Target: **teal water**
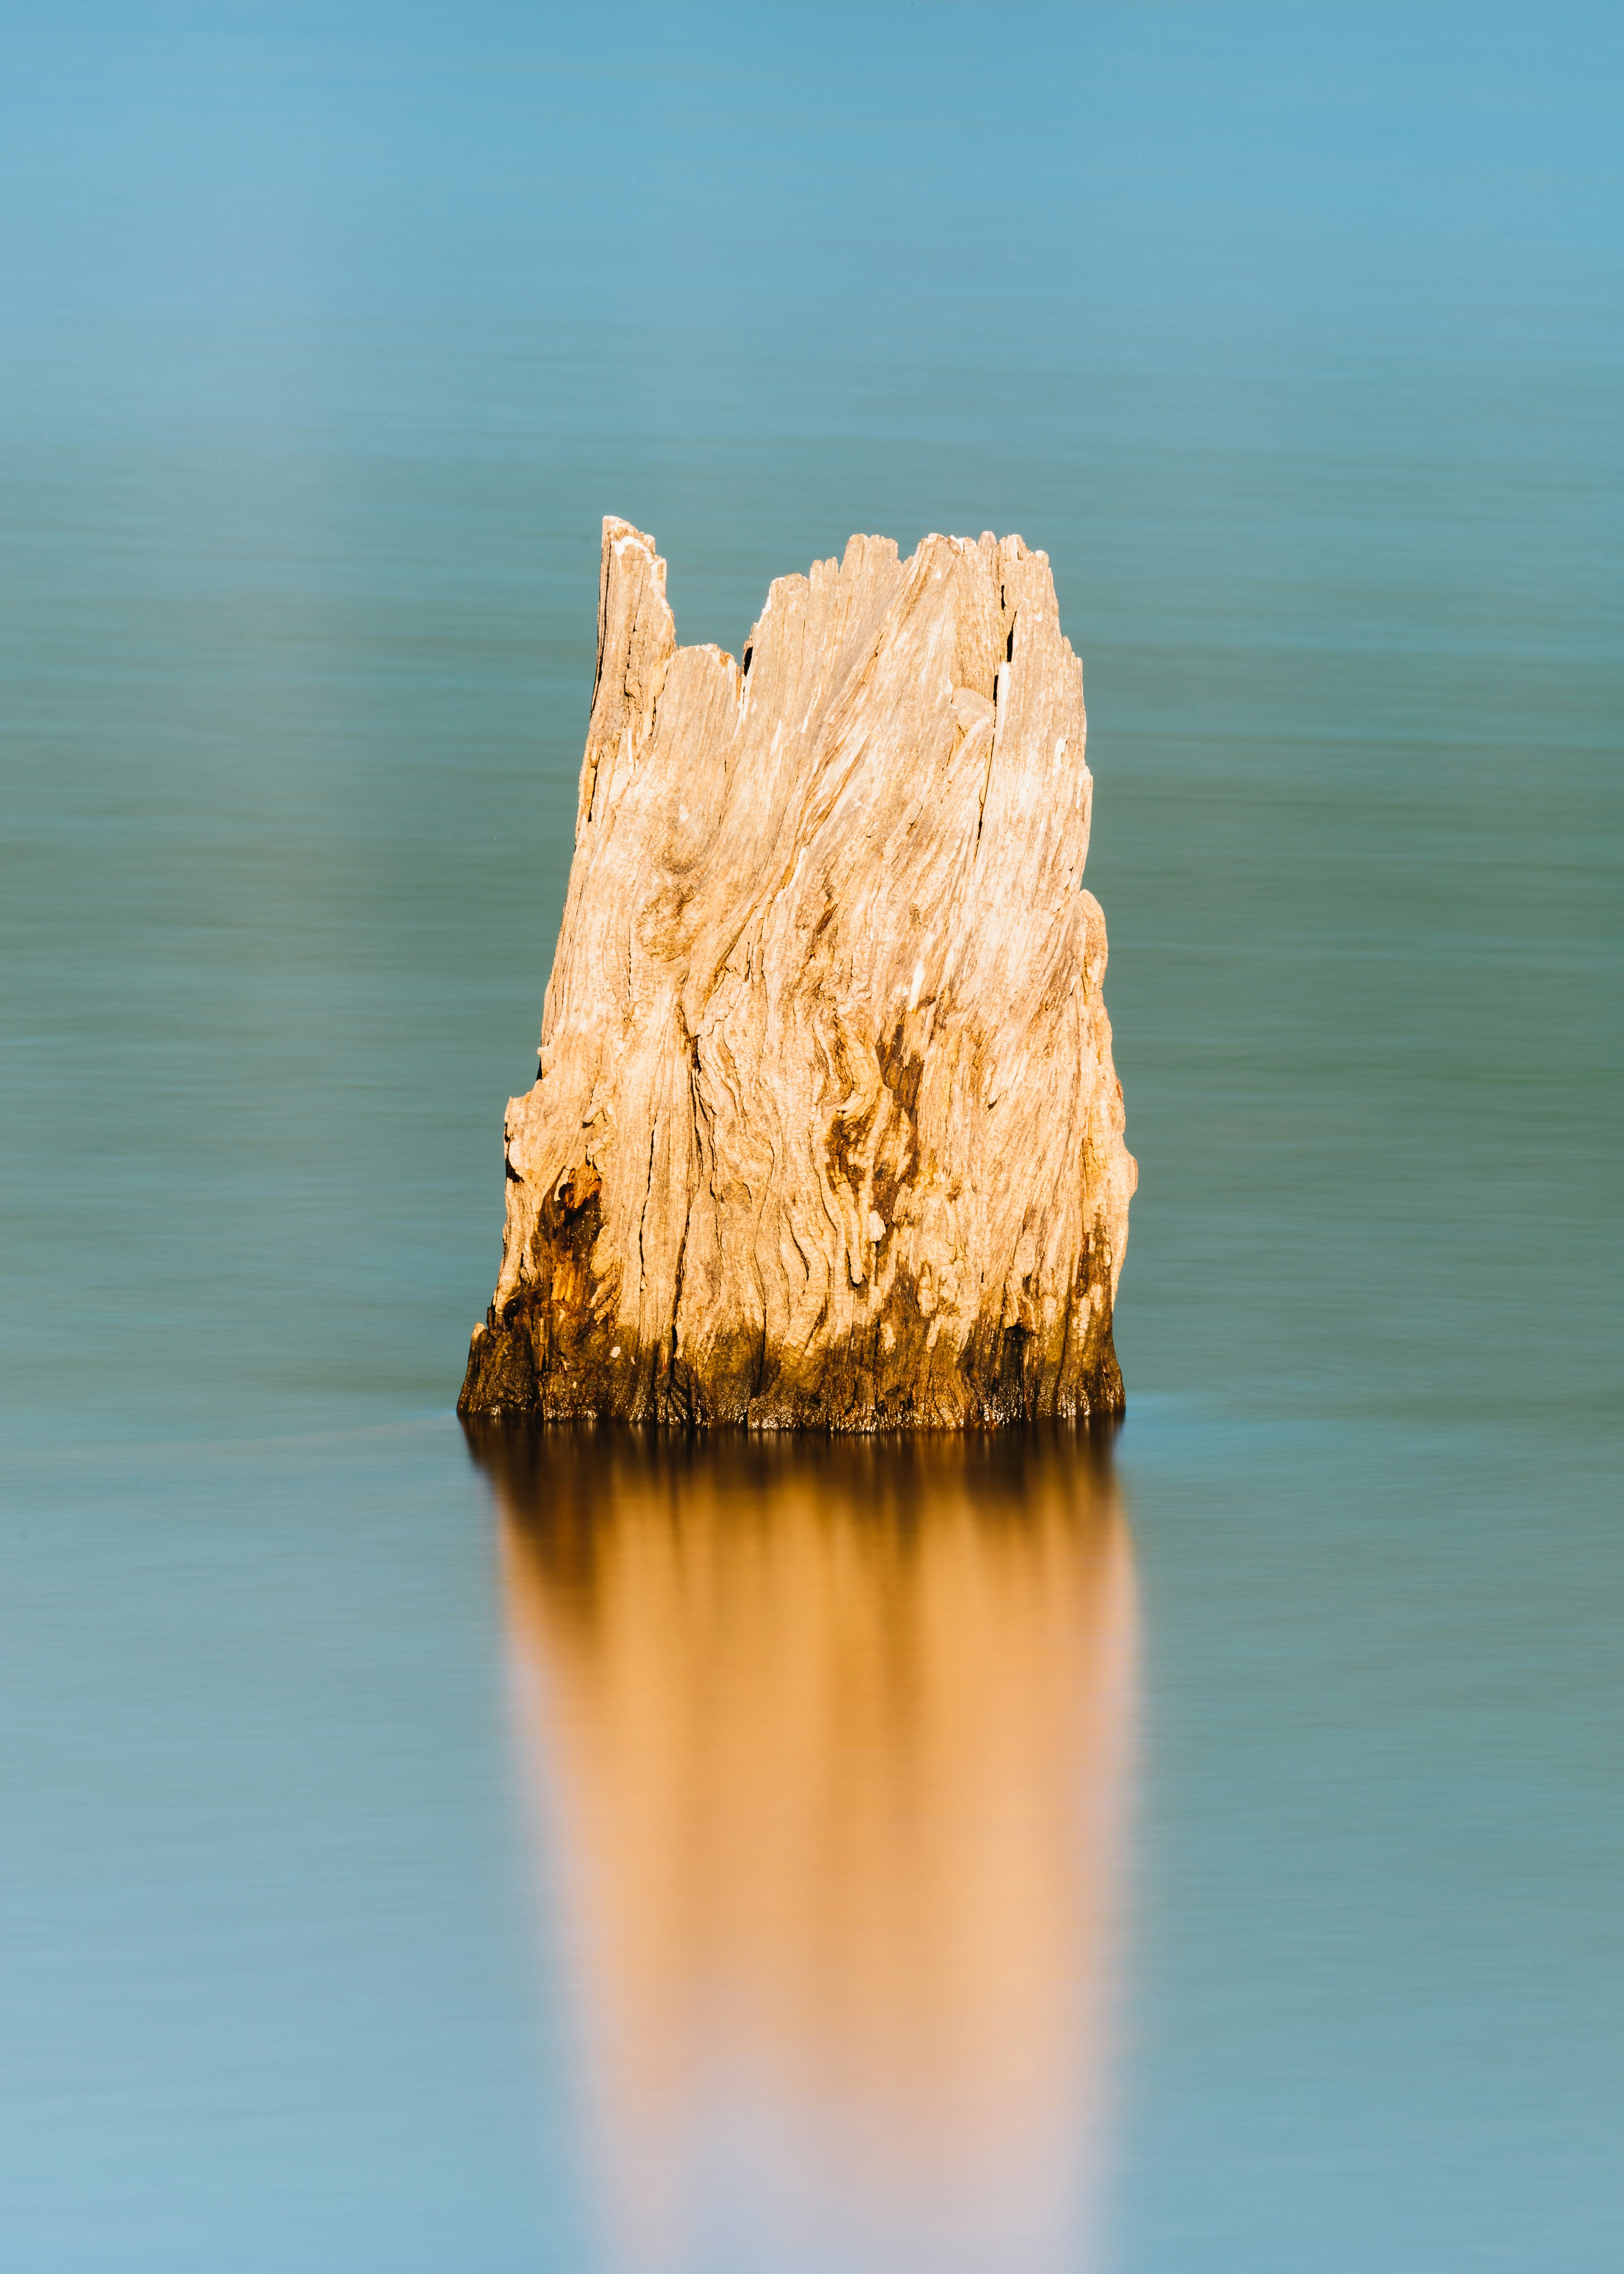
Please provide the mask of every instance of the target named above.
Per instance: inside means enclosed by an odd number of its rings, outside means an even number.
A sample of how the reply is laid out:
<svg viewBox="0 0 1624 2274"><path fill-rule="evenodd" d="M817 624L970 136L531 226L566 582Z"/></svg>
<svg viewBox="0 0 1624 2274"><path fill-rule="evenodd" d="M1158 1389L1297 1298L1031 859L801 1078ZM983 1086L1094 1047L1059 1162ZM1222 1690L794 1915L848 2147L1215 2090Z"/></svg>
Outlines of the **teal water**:
<svg viewBox="0 0 1624 2274"><path fill-rule="evenodd" d="M1602 12L873 8L577 19L464 11L92 9L10 27L0 86L0 2264L56 2270L1615 2267L1624 2255L1624 246L1620 38ZM615 511L658 534L682 637L737 647L771 578L874 531L1020 531L1054 564L1064 621L1085 659L1096 812L1089 868L1112 937L1107 992L1139 1165L1117 1335L1130 1417L1109 1455L539 1454L481 1466L449 1411L495 1270L503 1103L530 1079L591 681L598 521Z"/></svg>

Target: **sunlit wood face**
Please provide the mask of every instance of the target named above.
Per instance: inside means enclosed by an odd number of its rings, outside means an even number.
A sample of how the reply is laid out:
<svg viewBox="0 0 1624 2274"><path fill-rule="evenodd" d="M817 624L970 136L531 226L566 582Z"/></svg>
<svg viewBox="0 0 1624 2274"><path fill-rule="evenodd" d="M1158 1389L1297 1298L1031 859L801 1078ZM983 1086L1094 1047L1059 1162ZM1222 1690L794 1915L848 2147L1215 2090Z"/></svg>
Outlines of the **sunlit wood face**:
<svg viewBox="0 0 1624 2274"><path fill-rule="evenodd" d="M683 2268L771 2235L764 2264L887 2263L896 2248L929 2248L936 2264L1078 2263L1086 2254L1106 2108L1117 1882L1132 1747L1135 1619L1130 1541L1107 1465L1084 1445L929 1442L898 1447L726 1443L694 1449L558 1435L496 1470L515 1715L580 1992L611 2221L632 2263Z"/></svg>

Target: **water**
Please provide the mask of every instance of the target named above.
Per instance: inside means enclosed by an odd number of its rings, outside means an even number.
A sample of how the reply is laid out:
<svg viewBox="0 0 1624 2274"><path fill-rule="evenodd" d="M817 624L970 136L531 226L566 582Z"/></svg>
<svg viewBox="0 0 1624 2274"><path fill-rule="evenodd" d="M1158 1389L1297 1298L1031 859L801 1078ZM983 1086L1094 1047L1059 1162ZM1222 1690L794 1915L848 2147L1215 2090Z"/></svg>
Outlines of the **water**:
<svg viewBox="0 0 1624 2274"><path fill-rule="evenodd" d="M857 2268L1613 2268L1624 2252L1620 1429L1620 50L1610 21L1456 13L883 10L584 19L362 9L255 15L84 11L5 37L0 474L0 2262L23 2269ZM681 636L738 645L769 578L871 531L1015 529L1047 550L1086 677L1109 1001L1140 1176L1117 1329L1131 1415L1110 1446L470 1449L448 1412L500 1242L501 1103L530 1078L591 678L598 517L614 510L658 535Z"/></svg>

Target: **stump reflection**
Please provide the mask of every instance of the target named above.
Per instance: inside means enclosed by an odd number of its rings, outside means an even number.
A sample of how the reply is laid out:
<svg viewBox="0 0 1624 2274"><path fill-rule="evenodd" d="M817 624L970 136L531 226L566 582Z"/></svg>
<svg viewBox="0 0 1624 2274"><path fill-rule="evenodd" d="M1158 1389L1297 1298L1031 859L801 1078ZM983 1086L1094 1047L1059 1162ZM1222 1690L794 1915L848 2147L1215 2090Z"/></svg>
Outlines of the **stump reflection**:
<svg viewBox="0 0 1624 2274"><path fill-rule="evenodd" d="M479 1448L497 1490L515 1715L553 1887L562 1897L615 2257L639 2268L837 2264L1035 2267L1086 2263L1107 2105L1117 1884L1132 1745L1136 1617L1131 1548L1106 1451L1077 1436L816 1443L545 1430Z"/></svg>

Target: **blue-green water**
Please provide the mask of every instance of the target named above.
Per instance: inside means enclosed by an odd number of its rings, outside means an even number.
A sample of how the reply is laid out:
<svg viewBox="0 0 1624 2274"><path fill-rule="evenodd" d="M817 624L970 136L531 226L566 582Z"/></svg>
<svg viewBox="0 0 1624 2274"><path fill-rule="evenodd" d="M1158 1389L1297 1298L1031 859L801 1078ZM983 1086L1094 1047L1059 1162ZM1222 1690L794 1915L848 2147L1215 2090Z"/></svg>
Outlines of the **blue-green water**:
<svg viewBox="0 0 1624 2274"><path fill-rule="evenodd" d="M1620 1404L1624 336L1620 33L1603 13L891 8L734 13L150 9L7 26L0 105L0 2265L35 2270L802 2268L1612 2269L1624 2257L1624 1430ZM449 1412L499 1253L502 1102L527 1081L568 864L605 511L657 532L682 638L739 645L769 580L868 531L1016 530L1047 550L1086 678L1109 1002L1140 1182L1117 1321L1131 1414L1109 1464L942 1466L604 1452L517 1478L478 1468Z"/></svg>

